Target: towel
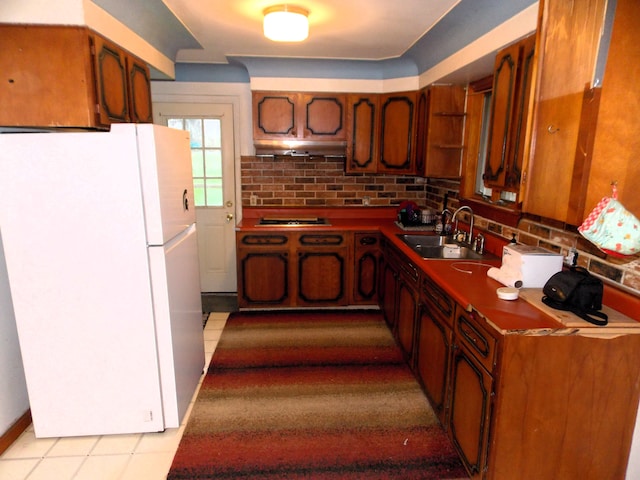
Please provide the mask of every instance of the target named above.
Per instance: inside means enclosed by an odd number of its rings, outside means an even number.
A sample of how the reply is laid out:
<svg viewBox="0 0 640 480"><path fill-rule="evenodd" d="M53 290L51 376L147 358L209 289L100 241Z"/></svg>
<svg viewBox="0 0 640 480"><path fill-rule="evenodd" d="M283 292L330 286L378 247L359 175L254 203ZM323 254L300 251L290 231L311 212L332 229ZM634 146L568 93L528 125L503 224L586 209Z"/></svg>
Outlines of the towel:
<svg viewBox="0 0 640 480"><path fill-rule="evenodd" d="M508 269L501 267L502 268L491 267L487 272L488 276L496 280L504 285L509 287L520 288L523 286L521 275L516 271Z"/></svg>

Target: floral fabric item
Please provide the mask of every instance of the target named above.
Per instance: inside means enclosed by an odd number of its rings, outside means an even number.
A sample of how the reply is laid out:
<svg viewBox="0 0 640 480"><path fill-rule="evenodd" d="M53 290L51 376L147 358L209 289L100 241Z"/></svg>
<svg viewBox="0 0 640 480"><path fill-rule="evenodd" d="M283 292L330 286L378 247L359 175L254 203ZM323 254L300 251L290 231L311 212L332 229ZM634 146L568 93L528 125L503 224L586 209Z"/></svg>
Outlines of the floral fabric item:
<svg viewBox="0 0 640 480"><path fill-rule="evenodd" d="M640 221L617 200L617 190L614 185L612 197L604 197L593 210L578 229L581 234L605 253L618 257L640 253Z"/></svg>

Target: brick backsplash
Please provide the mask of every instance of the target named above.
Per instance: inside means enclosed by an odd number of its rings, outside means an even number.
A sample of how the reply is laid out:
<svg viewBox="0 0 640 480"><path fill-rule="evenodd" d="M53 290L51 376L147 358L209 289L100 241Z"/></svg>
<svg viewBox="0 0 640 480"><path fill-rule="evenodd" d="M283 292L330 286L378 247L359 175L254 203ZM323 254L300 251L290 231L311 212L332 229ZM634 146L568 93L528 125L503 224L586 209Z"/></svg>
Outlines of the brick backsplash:
<svg viewBox="0 0 640 480"><path fill-rule="evenodd" d="M241 160L242 192L242 206L251 206L251 197L255 196L256 206L332 207L364 205L364 199L368 196L371 206L394 206L405 200L412 200L422 207L429 207L440 212L445 204L452 211L459 206L459 180L425 179L420 177L383 175L347 175L344 171L344 159L333 157L296 157L284 156L266 157L244 156ZM538 246L567 255L570 248L575 247L578 252L578 264L635 295L640 297L640 255L620 259L605 255L581 236L574 227L561 225L557 222L524 217L515 228L476 215L475 222L476 226L508 240L515 236L519 243Z"/></svg>
<svg viewBox="0 0 640 480"><path fill-rule="evenodd" d="M575 227L563 224L553 220L548 220L541 218L530 218L525 215L519 222L516 228L501 224L475 215L475 225L479 228L491 232L507 240L511 240L514 234L517 242L541 247L567 256L571 248L575 248L578 252L578 265L583 266L593 273L603 277L610 284L619 286L633 295L640 297L640 255L618 258L606 255L580 235ZM458 208L459 182L455 180L446 180L428 179L426 203L431 207L438 210L442 208L442 202L446 194L448 208L453 209Z"/></svg>
<svg viewBox="0 0 640 480"><path fill-rule="evenodd" d="M242 156L241 164L242 206L251 206L251 197L254 196L255 206L289 206L332 207L364 205L367 196L371 206L394 206L405 200L411 200L424 206L426 193L426 180L420 177L380 175L346 174L344 170L344 159L338 157L304 156L298 157L284 156L266 157Z"/></svg>

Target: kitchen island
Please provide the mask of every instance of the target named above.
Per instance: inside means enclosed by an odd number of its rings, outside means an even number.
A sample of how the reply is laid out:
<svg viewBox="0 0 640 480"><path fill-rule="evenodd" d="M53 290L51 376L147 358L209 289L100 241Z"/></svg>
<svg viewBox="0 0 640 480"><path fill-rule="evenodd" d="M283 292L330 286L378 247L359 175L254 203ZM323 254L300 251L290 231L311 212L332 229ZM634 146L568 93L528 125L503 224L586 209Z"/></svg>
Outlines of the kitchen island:
<svg viewBox="0 0 640 480"><path fill-rule="evenodd" d="M309 306L379 306L389 326L472 478L511 479L604 478L621 479L625 476L640 392L640 322L627 314L640 311L637 298L607 288L605 303L614 304L617 310L609 327L598 327L558 312L543 309L535 299L542 294L531 289L514 301L498 300L495 290L503 285L485 275L490 266L498 266L504 240L487 233L486 249L499 260L425 260L399 239L394 209L303 209L266 210L271 214L308 215L326 218L328 225L256 226L256 219L265 215L265 209L247 210L237 232L240 243L248 236L278 236L282 245L258 244L274 263L261 272L243 272L243 255L239 254L239 283L247 276L266 278L273 285L276 264L287 288L279 291L291 300L287 305L267 304L268 308L303 307L311 294ZM375 277L376 293L366 302L354 303L362 258L373 258L364 278ZM361 237L375 243L368 245L368 257L357 255ZM319 278L321 287L303 280L310 271ZM300 239L322 243L300 250ZM239 243L239 253L251 247ZM333 239L333 244L324 244L324 238ZM244 287L239 284L239 297ZM335 303L329 298L340 297Z"/></svg>

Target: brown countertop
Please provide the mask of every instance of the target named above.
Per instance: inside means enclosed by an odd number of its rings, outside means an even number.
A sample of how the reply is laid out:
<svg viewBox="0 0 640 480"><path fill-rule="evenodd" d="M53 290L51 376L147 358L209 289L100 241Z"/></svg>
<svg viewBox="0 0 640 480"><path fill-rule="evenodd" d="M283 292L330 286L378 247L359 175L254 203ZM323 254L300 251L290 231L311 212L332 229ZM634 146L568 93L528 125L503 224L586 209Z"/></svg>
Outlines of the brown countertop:
<svg viewBox="0 0 640 480"><path fill-rule="evenodd" d="M523 333L535 335L544 334L566 335L587 329L605 330L610 327L597 327L577 318L578 322L584 323L583 327L577 328L574 321L569 327L562 322L562 317L553 317L522 297L512 301L502 300L497 297L496 290L504 285L487 276L488 269L493 266L499 267L501 263L500 257L504 240L483 232L487 238L486 249L498 257L496 260L452 260L424 259L403 243L396 234L409 233L395 225L395 208L369 208L337 209L325 208L317 209L301 208L263 209L265 208L245 209L243 220L237 226L237 231L245 232L256 231L285 231L289 232L313 230L318 231L379 231L419 268L440 286L460 305L469 311L475 310L503 334ZM257 220L263 215L322 216L328 218L330 225L292 226L256 226ZM632 323L640 327L640 322L626 318Z"/></svg>

